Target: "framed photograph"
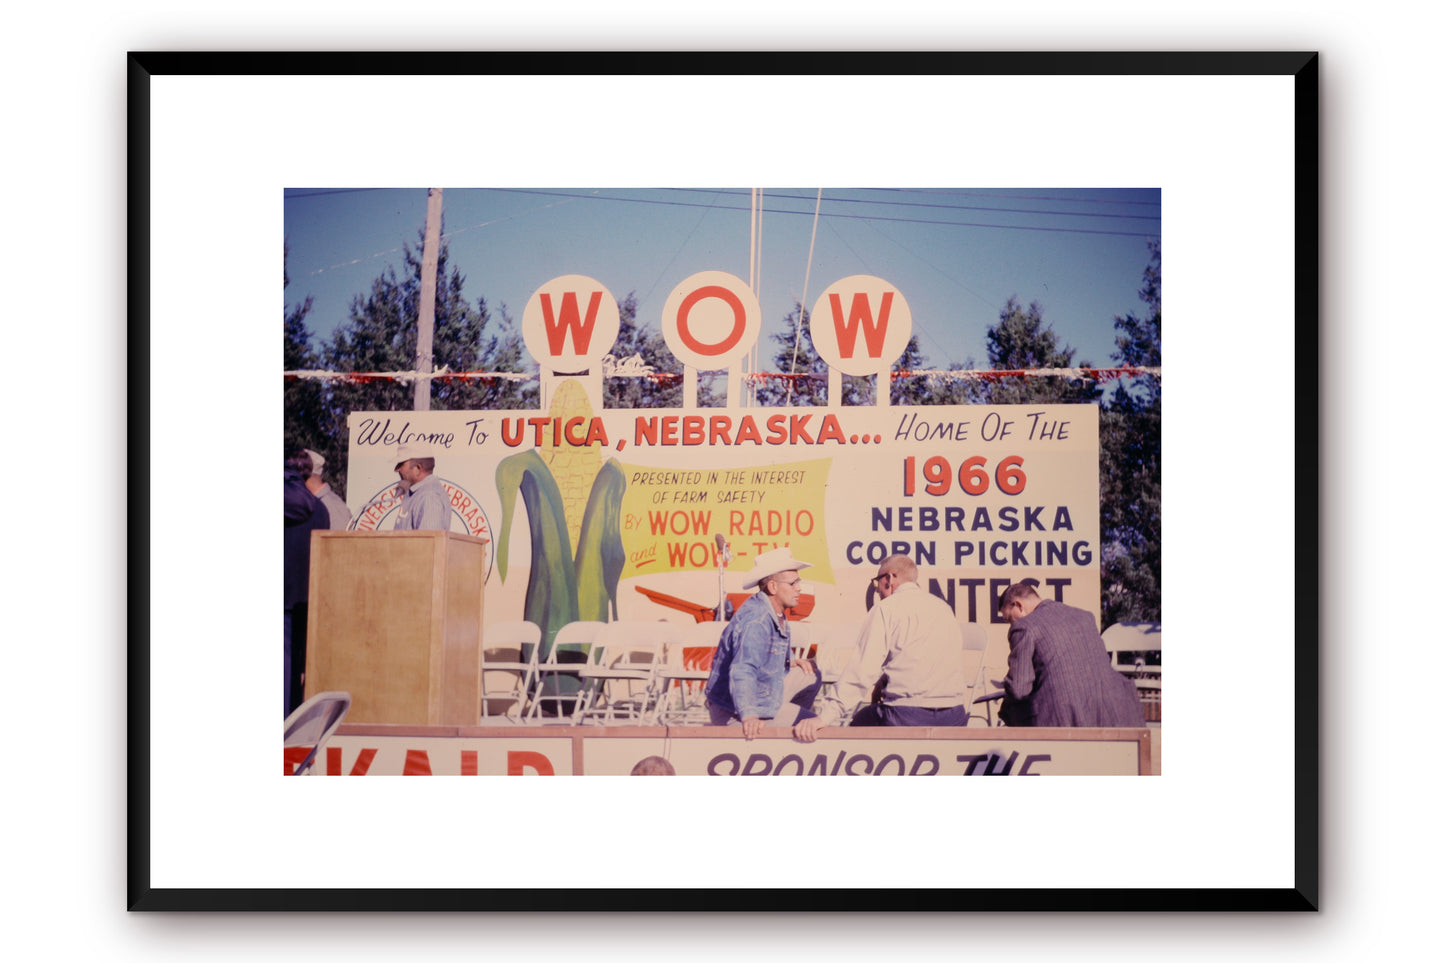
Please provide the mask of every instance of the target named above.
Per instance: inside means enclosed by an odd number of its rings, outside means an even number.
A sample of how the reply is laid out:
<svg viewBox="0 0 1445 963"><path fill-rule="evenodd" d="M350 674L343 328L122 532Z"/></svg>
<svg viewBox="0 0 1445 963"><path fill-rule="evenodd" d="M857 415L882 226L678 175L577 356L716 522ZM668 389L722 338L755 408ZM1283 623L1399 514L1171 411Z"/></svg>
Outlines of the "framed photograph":
<svg viewBox="0 0 1445 963"><path fill-rule="evenodd" d="M1250 53L132 53L129 86L129 305L132 384L131 533L129 907L134 910L1086 910L1314 910L1319 906L1318 655L1318 57L1310 52ZM661 702L604 732L526 726L521 699L495 721L529 737L492 759L484 673L459 688L454 649L407 649L428 678L405 709L355 698L327 750L277 753L275 680L310 673L305 691L352 688L331 663L317 664L317 621L286 602L285 654L309 619L312 656L280 674L274 597L289 577L263 492L273 488L278 436L302 396L281 384L363 386L330 432L302 439L318 485L335 484L344 518L309 544L342 554L400 538L439 439L450 532L411 532L442 571L484 570L492 623L541 623L534 658L562 645L552 577L614 621L724 621L784 551L817 559L793 606L851 625L875 605L875 568L900 553L918 561L919 583L980 627L974 684L1002 689L1012 644L995 565L1112 625L1171 623L1169 726L1159 719L1160 644L1130 650L1148 725L1076 722L1068 728L879 729L805 751L784 731L719 750L694 733L656 736ZM419 298L441 320L436 368L355 351L438 250L451 261ZM616 456L615 519L567 519L572 489L545 447L565 437ZM1146 487L1099 492L1092 467L1140 432L1119 411L1161 404L1166 366L1170 401ZM623 778L645 747L684 775L1073 775L1059 780ZM1103 504L1152 516L1152 560L1132 561ZM658 410L620 423L602 400L604 372ZM363 597L403 582L409 563L337 591ZM611 575L586 570L582 542L613 538ZM290 780L298 766L331 775L448 775L482 778ZM545 554L538 526L552 504L568 557ZM424 591L414 616L392 604L394 637L437 614ZM916 404L951 413L947 425L894 424ZM743 483L753 435L775 469ZM1022 419L1007 457L989 447L1013 411ZM566 705L581 719L595 690L584 673ZM354 645L363 633L332 620L326 646ZM568 353L596 329L617 353ZM779 876L775 836L803 847ZM815 481L817 451L828 442L835 478ZM839 538L840 497L863 535ZM411 407L363 387L443 400ZM728 529L700 524L695 501L707 501ZM803 331L832 310L834 340ZM1009 347L1016 329L1053 353ZM1165 249L1171 326L1161 333ZM529 524L536 552L508 540ZM287 319L286 355L268 325ZM816 416L770 415L802 403ZM1037 505L1013 507L1026 482ZM1042 380L1076 392L1030 392Z"/></svg>

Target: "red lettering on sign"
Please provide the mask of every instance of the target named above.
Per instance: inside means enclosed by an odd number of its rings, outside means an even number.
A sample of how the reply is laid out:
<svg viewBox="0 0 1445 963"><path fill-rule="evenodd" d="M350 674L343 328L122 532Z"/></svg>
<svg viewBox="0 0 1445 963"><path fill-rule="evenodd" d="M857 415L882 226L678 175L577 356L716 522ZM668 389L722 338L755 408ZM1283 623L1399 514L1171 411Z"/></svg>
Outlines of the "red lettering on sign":
<svg viewBox="0 0 1445 963"><path fill-rule="evenodd" d="M427 750L414 750L408 749L406 755L403 772L404 776L419 775L432 776Z"/></svg>
<svg viewBox="0 0 1445 963"><path fill-rule="evenodd" d="M350 775L355 776L361 776L367 774L378 751L376 748L363 748L360 752L356 761L353 765Z"/></svg>
<svg viewBox="0 0 1445 963"><path fill-rule="evenodd" d="M751 415L745 415L741 420L735 440L735 444L741 445L744 441L750 441L755 444L762 444L763 440L758 430L756 423Z"/></svg>
<svg viewBox="0 0 1445 963"><path fill-rule="evenodd" d="M466 776L474 776L478 775L478 755L476 750L461 750L461 775Z"/></svg>
<svg viewBox="0 0 1445 963"><path fill-rule="evenodd" d="M854 293L848 317L845 323L840 295L836 293L828 294L841 358L851 359L855 353L858 330L862 328L867 347L869 358L881 358L893 296L893 291L883 292L880 313L875 324L867 295L862 292Z"/></svg>
<svg viewBox="0 0 1445 963"><path fill-rule="evenodd" d="M811 419L812 415L791 415L790 420L790 434L791 444L814 444L814 438L806 432L807 422Z"/></svg>
<svg viewBox="0 0 1445 963"><path fill-rule="evenodd" d="M290 775L297 766L304 761L311 748L307 746L284 747L284 774ZM339 747L329 746L325 753L325 771L327 775L340 775L342 770L342 751ZM361 750L350 775L366 775L378 750L371 748ZM317 764L313 763L313 772Z"/></svg>
<svg viewBox="0 0 1445 963"><path fill-rule="evenodd" d="M773 445L781 445L787 442L788 438L787 426L787 415L777 414L769 417L766 423L770 433L767 439L767 443Z"/></svg>
<svg viewBox="0 0 1445 963"><path fill-rule="evenodd" d="M310 746L294 746L284 748L284 762L283 775L291 775L297 766L303 762L310 751Z"/></svg>
<svg viewBox="0 0 1445 963"><path fill-rule="evenodd" d="M525 775L524 769L531 769L538 775L550 776L555 775L551 762L544 754L532 751L507 751L507 776L518 776Z"/></svg>
<svg viewBox="0 0 1445 963"><path fill-rule="evenodd" d="M726 287L715 285L709 285L698 288L683 299L677 311L677 334L685 346L700 355L715 356L726 353L739 343L746 328L746 310L737 295ZM734 316L734 325L730 333L719 344L705 345L692 335L688 323L689 313L697 303L707 298L717 298L722 300L732 309Z"/></svg>
<svg viewBox="0 0 1445 963"><path fill-rule="evenodd" d="M540 300L548 346L554 356L564 354L563 348L566 331L571 329L575 355L587 355L602 294L599 290L591 293L584 321L579 317L576 292L568 291L562 295L560 318L554 316L551 294L540 294Z"/></svg>
<svg viewBox="0 0 1445 963"><path fill-rule="evenodd" d="M817 437L817 443L821 444L826 440L835 440L842 444L846 444L847 440L835 415L830 414L825 416L823 424Z"/></svg>

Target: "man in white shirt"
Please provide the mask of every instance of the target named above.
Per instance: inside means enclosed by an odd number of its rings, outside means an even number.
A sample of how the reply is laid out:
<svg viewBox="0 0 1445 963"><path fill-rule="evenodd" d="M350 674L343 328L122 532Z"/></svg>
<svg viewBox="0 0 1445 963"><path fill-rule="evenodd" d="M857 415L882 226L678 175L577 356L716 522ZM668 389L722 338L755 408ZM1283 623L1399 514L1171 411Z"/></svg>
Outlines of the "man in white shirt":
<svg viewBox="0 0 1445 963"><path fill-rule="evenodd" d="M794 728L794 736L805 743L815 741L818 728L839 725L851 715L853 726L965 726L968 719L963 634L952 608L919 586L917 565L906 555L894 555L882 560L875 580L880 598L864 621L857 647L836 684L836 696L819 699L813 707L818 717L799 721ZM867 700L881 676L885 674L881 702L854 709Z"/></svg>

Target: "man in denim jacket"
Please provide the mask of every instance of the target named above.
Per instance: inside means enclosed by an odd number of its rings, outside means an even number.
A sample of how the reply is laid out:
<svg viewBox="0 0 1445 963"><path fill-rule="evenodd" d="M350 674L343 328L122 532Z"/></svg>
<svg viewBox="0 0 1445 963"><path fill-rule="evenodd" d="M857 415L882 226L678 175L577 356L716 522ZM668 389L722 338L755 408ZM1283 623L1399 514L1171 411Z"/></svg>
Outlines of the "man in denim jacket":
<svg viewBox="0 0 1445 963"><path fill-rule="evenodd" d="M742 725L745 740L755 738L766 723L786 727L813 715L810 707L823 682L812 662L791 659L791 639L785 612L797 606L802 594L800 570L811 566L794 558L788 546L758 555L744 588L758 587L759 591L738 608L721 636L704 691L713 725Z"/></svg>

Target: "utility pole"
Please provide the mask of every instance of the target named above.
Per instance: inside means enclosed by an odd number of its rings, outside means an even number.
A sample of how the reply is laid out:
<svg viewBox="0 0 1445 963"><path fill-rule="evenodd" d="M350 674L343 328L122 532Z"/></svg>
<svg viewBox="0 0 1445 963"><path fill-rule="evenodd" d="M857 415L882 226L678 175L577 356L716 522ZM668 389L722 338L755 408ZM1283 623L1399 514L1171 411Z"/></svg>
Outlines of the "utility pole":
<svg viewBox="0 0 1445 963"><path fill-rule="evenodd" d="M442 188L430 188L428 196L421 275L416 372L422 376L431 374L433 368L433 337L439 252L442 199ZM414 411L426 411L430 409L431 381L429 377L418 377L415 383Z"/></svg>

